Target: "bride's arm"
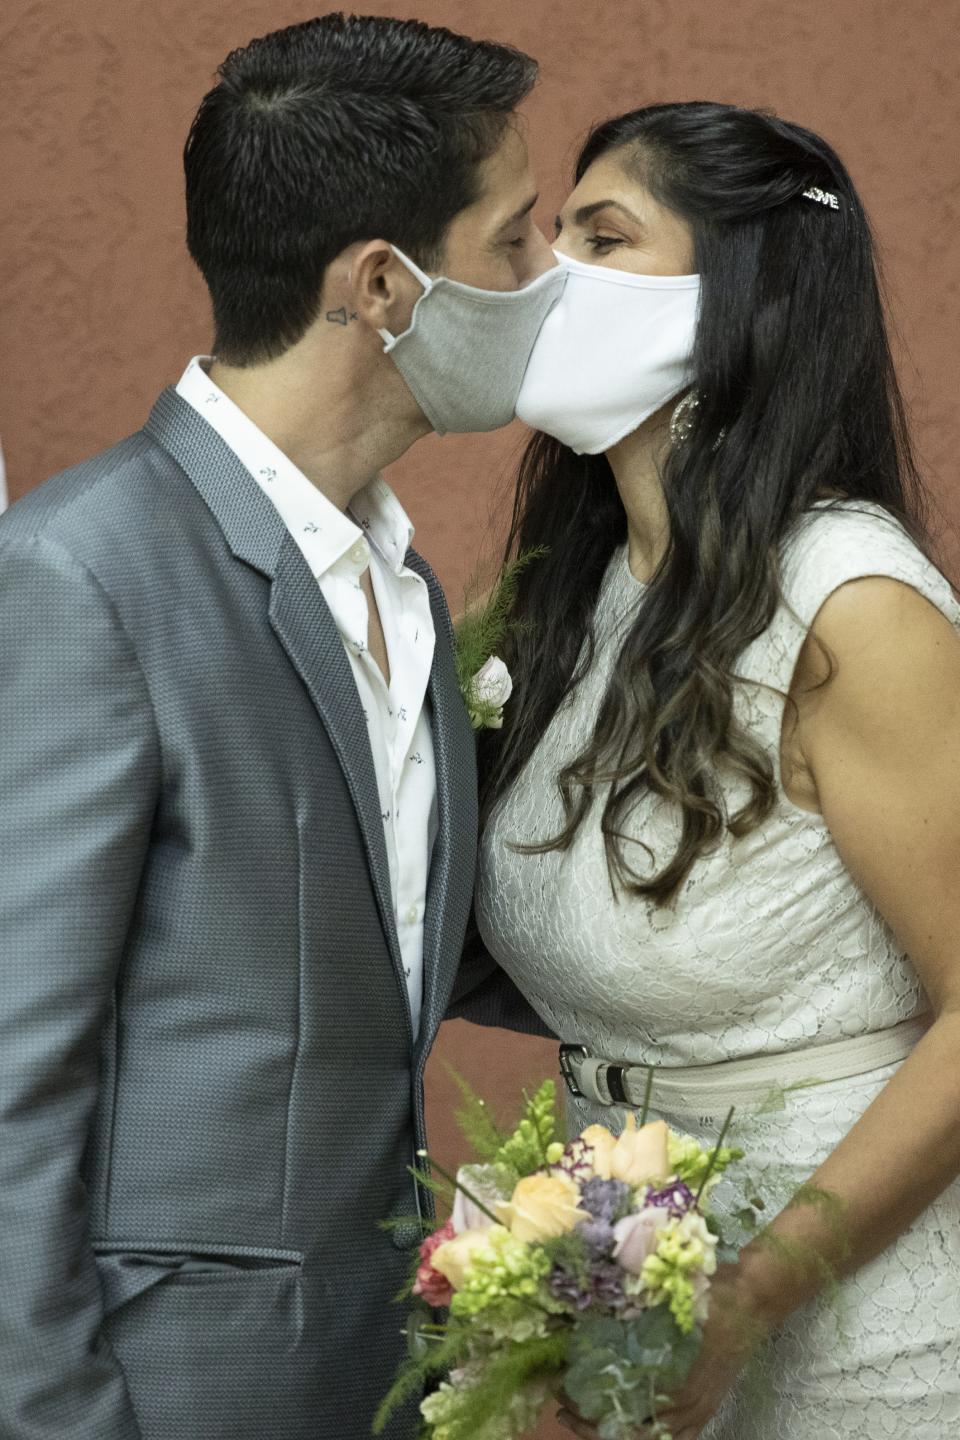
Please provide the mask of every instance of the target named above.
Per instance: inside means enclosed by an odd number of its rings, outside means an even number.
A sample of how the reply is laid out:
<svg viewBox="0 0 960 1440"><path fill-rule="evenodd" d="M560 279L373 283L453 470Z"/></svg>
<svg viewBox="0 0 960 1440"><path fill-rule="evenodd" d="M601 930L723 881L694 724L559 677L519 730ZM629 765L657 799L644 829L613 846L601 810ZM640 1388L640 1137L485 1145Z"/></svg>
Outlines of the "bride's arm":
<svg viewBox="0 0 960 1440"><path fill-rule="evenodd" d="M840 1198L841 1219L804 1202L788 1206L768 1227L769 1233L825 1260L827 1267L785 1260L763 1239L746 1246L737 1265L724 1272L702 1352L676 1409L664 1416L678 1439L693 1440L719 1405L742 1363L733 1316L774 1328L821 1290L826 1269L850 1273L882 1252L960 1173L960 639L947 620L915 590L890 579L877 577L851 582L834 593L821 610L798 667L796 734L823 813L843 862L908 952L930 1000L934 1021L928 1033L812 1178L812 1184ZM820 640L833 658L832 677L822 681Z"/></svg>
<svg viewBox="0 0 960 1440"><path fill-rule="evenodd" d="M960 840L960 639L944 616L911 587L880 577L850 583L834 593L821 610L813 631L836 661L828 684L799 696L798 739L834 842L848 870L887 921L913 963L931 1003L934 1022L924 1039L813 1177L813 1184L837 1195L843 1203L845 1255L830 1223L807 1204L788 1208L772 1225L773 1233L812 1244L838 1269L853 1270L883 1251L960 1173ZM743 1269L766 1312L775 1322L809 1299L818 1286L816 1275L778 1267L766 1246L758 1245L743 1253Z"/></svg>

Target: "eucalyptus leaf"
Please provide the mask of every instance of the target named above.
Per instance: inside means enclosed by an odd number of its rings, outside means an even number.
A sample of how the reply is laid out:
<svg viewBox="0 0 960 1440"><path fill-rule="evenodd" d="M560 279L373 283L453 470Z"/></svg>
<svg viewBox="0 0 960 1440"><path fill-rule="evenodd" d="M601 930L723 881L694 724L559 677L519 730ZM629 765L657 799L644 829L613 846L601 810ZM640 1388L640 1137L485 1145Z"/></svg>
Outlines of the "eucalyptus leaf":
<svg viewBox="0 0 960 1440"><path fill-rule="evenodd" d="M700 1348L700 1335L682 1335L666 1307L658 1306L630 1320L601 1317L581 1322L571 1337L569 1368L564 1382L566 1392L586 1418L597 1423L600 1436L610 1435L615 1440L625 1440L631 1431L655 1419L656 1397L680 1388Z"/></svg>

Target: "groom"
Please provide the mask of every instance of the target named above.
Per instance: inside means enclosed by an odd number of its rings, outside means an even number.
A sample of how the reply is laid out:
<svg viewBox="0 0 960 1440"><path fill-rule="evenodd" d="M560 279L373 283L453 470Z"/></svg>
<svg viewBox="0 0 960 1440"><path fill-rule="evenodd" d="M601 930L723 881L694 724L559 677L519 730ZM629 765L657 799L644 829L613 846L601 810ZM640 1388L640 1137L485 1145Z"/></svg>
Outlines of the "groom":
<svg viewBox="0 0 960 1440"><path fill-rule="evenodd" d="M423 1134L423 1067L452 986L471 901L476 835L473 739L457 684L448 611L431 570L410 547L412 526L377 472L432 428L488 429L509 419L526 356L552 297L549 250L530 218L535 192L512 112L534 84L535 64L514 51L408 21L330 15L260 39L229 57L197 116L185 151L189 246L213 297L216 361L194 360L137 434L31 493L0 525L0 1437L15 1440L361 1440L401 1353L401 1314L390 1302L409 1272L418 1225L378 1226L426 1207L408 1171ZM481 303L467 286L503 294Z"/></svg>

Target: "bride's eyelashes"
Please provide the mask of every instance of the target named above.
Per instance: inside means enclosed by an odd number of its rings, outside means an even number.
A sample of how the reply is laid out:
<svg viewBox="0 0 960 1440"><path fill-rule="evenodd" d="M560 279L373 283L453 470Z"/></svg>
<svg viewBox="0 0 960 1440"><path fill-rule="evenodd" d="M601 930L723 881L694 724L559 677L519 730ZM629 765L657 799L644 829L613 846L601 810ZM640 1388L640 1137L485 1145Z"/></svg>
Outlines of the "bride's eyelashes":
<svg viewBox="0 0 960 1440"><path fill-rule="evenodd" d="M627 242L620 238L608 237L595 235L585 237L585 243L597 253L606 253L611 249L617 246L622 245Z"/></svg>
<svg viewBox="0 0 960 1440"><path fill-rule="evenodd" d="M625 239L621 237L606 236L595 233L583 236L583 243L597 254L606 254L613 248L627 243ZM564 226L558 216L555 222L555 239L559 239Z"/></svg>

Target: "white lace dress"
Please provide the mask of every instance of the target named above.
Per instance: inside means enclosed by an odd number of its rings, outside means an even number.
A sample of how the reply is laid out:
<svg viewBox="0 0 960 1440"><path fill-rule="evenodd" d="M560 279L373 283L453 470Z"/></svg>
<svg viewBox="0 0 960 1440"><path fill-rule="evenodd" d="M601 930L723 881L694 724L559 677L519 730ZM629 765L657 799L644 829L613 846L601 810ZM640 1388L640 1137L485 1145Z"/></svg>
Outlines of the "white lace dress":
<svg viewBox="0 0 960 1440"><path fill-rule="evenodd" d="M612 901L596 807L567 854L518 855L508 842L545 839L561 828L556 774L588 739L626 628L645 594L628 567L625 547L613 554L594 616L599 647L591 673L555 717L522 775L498 806L483 838L477 917L487 946L558 1035L608 1059L661 1066L689 1066L801 1048L884 1029L927 1010L916 972L884 922L844 868L823 818L796 808L783 793L767 822L743 840L730 839L696 863L673 908L658 909L642 900ZM758 1383L743 1384L708 1431L710 1440L953 1440L960 1438L960 1190L955 1184L887 1251L844 1283L839 1298L799 1310L763 1352ZM916 588L960 628L960 608L944 580L897 524L877 509L849 504L816 509L799 525L783 551L784 588L788 603L740 659L737 712L766 747L779 777L779 742L784 700L807 629L828 595L847 580L868 575L892 576ZM860 1077L791 1092L778 1111L739 1114L737 1134L773 1213L828 1155L895 1071L893 1065ZM649 795L638 805L629 828L660 856L671 853L678 828L671 807ZM705 1139L713 1137L722 1116L658 1112L669 1124ZM571 1125L622 1124L623 1113L571 1100ZM637 844L634 865L650 864ZM731 809L741 792L727 788Z"/></svg>

